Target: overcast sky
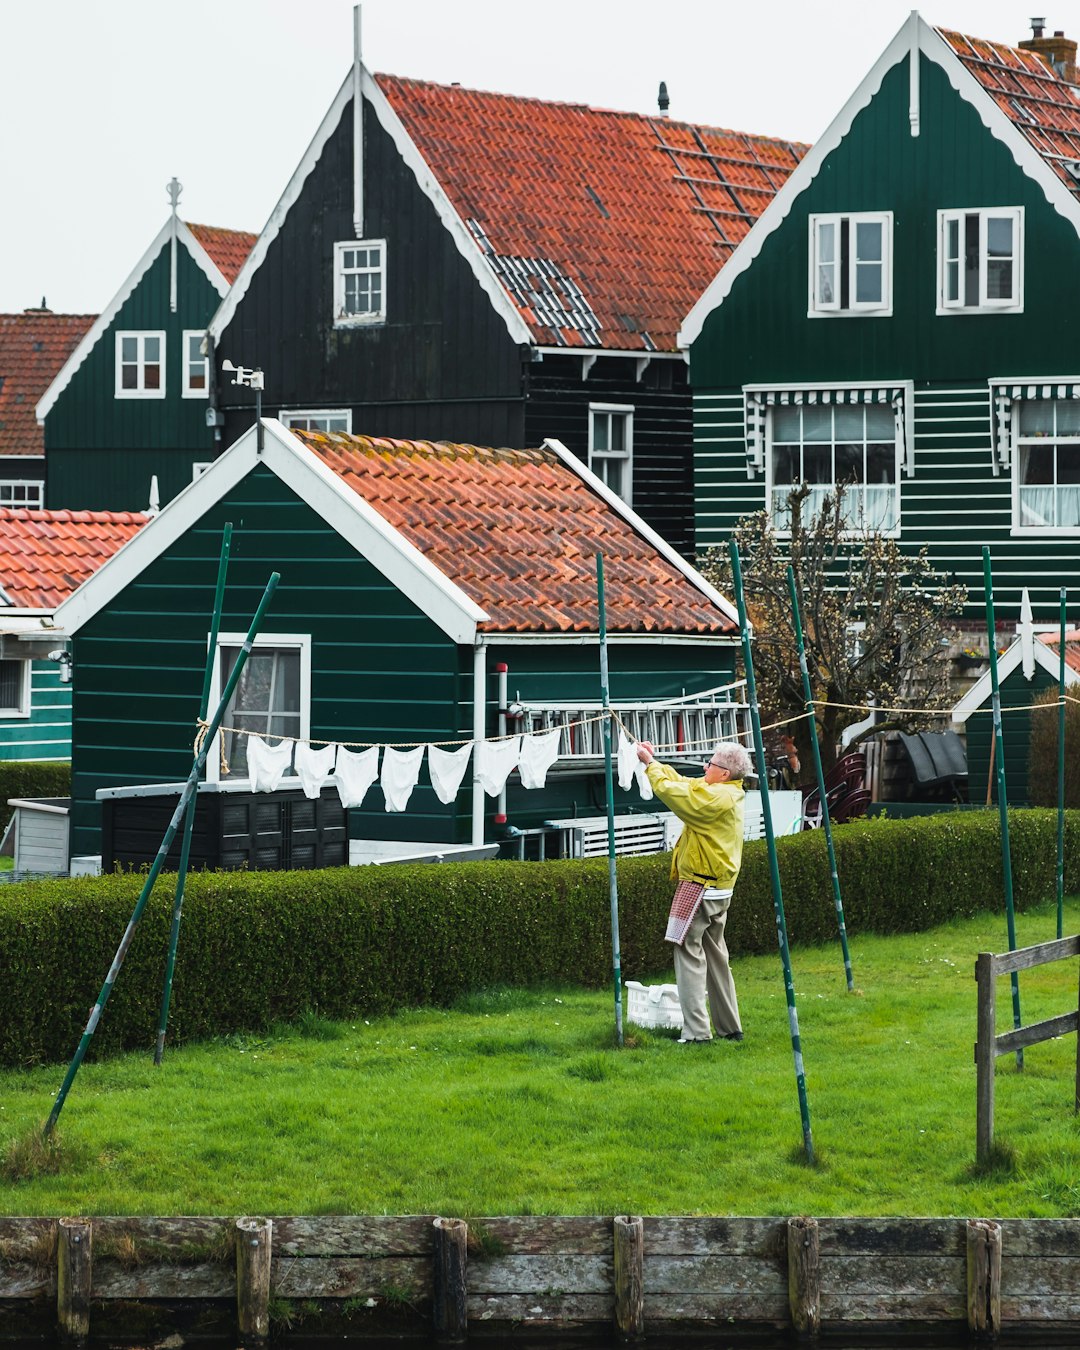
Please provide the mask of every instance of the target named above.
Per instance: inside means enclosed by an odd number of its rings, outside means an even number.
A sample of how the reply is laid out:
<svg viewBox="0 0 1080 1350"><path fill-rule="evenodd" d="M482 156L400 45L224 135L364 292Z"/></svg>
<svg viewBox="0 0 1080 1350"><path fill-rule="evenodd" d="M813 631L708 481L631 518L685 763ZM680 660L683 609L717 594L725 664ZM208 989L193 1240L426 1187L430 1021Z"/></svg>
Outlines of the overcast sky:
<svg viewBox="0 0 1080 1350"><path fill-rule="evenodd" d="M351 0L5 0L0 31L0 112L4 169L0 191L0 312L13 312L46 301L56 311L97 313L109 302L168 216L165 184L175 174L184 185L179 214L189 221L260 231L349 67L352 48ZM661 78L668 83L673 117L812 142L826 127L910 12L903 0L445 0L363 0L363 42L366 64L374 70L520 94L651 113ZM941 0L940 8L922 10L928 22L1011 43L1030 35L1029 7L992 0ZM1077 10L1056 0L1059 10L1044 10L1049 30L1077 25Z"/></svg>

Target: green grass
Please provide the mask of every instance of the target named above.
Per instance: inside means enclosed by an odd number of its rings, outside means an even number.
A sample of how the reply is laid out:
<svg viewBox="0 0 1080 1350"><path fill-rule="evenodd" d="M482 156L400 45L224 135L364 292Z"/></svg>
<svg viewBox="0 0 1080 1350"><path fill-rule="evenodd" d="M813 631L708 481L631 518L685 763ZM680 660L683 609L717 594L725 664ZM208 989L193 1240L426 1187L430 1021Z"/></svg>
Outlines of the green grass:
<svg viewBox="0 0 1080 1350"><path fill-rule="evenodd" d="M1076 1045L1072 1035L1029 1049L1023 1076L1003 1057L997 1072L997 1154L991 1169L975 1171L975 953L1006 947L1004 918L988 915L917 935L852 941L857 995L847 994L838 946L796 950L793 959L818 1167L805 1166L780 964L776 956L739 960L735 967L747 1040L678 1047L669 1036L628 1026L627 1048L614 1050L612 994L568 988L494 991L464 999L456 1007L333 1024L312 1013L298 1026L170 1050L157 1070L148 1052L82 1066L60 1120L60 1166L35 1166L25 1140L45 1120L64 1066L0 1073L0 1158L7 1149L12 1166L0 1186L0 1212L9 1214L336 1213L550 1214L642 1213L1080 1216L1080 1127L1072 1111ZM1067 961L1022 975L1024 1018L1030 1022L1077 1007L1077 962ZM1046 906L1019 917L1019 941L1026 945L1054 937L1054 910ZM999 981L999 1030L1012 1024L1008 982ZM1080 900L1068 901L1066 933L1080 927Z"/></svg>

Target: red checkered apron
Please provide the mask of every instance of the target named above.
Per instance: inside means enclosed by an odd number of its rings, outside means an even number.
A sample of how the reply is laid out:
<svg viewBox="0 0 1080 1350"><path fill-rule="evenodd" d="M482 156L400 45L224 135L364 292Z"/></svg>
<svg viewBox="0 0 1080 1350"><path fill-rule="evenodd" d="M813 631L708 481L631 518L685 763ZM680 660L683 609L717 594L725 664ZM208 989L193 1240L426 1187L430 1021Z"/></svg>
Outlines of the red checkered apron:
<svg viewBox="0 0 1080 1350"><path fill-rule="evenodd" d="M670 908L665 940L681 946L699 906L706 886L701 883L689 881L680 881L676 888Z"/></svg>

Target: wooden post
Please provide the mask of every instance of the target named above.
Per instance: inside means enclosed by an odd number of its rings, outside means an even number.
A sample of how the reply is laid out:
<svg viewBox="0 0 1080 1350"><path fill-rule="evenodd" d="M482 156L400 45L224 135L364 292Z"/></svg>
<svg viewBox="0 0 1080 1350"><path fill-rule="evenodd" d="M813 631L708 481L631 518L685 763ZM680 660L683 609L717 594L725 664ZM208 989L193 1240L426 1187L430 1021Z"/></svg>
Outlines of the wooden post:
<svg viewBox="0 0 1080 1350"><path fill-rule="evenodd" d="M58 1226L57 1280L57 1307L60 1332L65 1339L82 1340L89 1335L91 1290L92 1284L92 1224L88 1219L60 1218Z"/></svg>
<svg viewBox="0 0 1080 1350"><path fill-rule="evenodd" d="M272 1220L246 1217L237 1219L235 1227L236 1246L238 1327L241 1338L260 1341L268 1337L270 1328L269 1317L270 1282L272 1247Z"/></svg>
<svg viewBox="0 0 1080 1350"><path fill-rule="evenodd" d="M996 1055L995 987L994 960L992 953L980 953L977 957L975 974L978 994L977 1023L977 1040L975 1048L975 1058L977 1070L977 1160L982 1163L988 1160L993 1144L994 1122L994 1078Z"/></svg>
<svg viewBox="0 0 1080 1350"><path fill-rule="evenodd" d="M614 1246L615 1326L622 1337L637 1337L644 1333L643 1298L643 1221L641 1217L629 1216L614 1216Z"/></svg>
<svg viewBox="0 0 1080 1350"><path fill-rule="evenodd" d="M434 1295L433 1318L434 1328L438 1336L457 1340L464 1339L467 1333L467 1249L468 1227L462 1219L435 1218L434 1223Z"/></svg>
<svg viewBox="0 0 1080 1350"><path fill-rule="evenodd" d="M793 1217L788 1220L787 1233L789 1306L794 1327L799 1335L816 1336L820 1328L820 1255L818 1223L815 1218Z"/></svg>
<svg viewBox="0 0 1080 1350"><path fill-rule="evenodd" d="M995 1336L1000 1332L1001 1226L995 1221L967 1220L967 1313L969 1330L975 1334Z"/></svg>
<svg viewBox="0 0 1080 1350"><path fill-rule="evenodd" d="M1074 1113L1080 1112L1080 992L1078 992L1078 1007L1076 1073L1074 1099Z"/></svg>

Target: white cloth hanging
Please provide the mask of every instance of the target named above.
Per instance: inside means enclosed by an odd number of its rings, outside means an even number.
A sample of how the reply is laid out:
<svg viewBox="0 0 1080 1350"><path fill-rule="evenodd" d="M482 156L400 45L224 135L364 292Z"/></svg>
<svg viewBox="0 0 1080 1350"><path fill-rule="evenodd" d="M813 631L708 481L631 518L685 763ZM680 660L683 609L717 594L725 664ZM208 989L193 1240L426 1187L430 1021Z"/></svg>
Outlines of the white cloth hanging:
<svg viewBox="0 0 1080 1350"><path fill-rule="evenodd" d="M388 813L405 811L410 795L417 784L425 747L422 745L403 751L385 747L380 781L385 796L385 809Z"/></svg>
<svg viewBox="0 0 1080 1350"><path fill-rule="evenodd" d="M310 744L298 743L296 747L294 767L305 795L309 800L318 798L334 767L337 745L329 744L316 751Z"/></svg>
<svg viewBox="0 0 1080 1350"><path fill-rule="evenodd" d="M372 746L362 751L354 752L339 746L334 776L334 780L342 806L346 808L357 808L361 806L367 792L379 775L379 747Z"/></svg>
<svg viewBox="0 0 1080 1350"><path fill-rule="evenodd" d="M481 741L476 744L474 763L475 773L485 792L491 796L499 796L509 775L518 764L521 750L521 736L492 741Z"/></svg>
<svg viewBox="0 0 1080 1350"><path fill-rule="evenodd" d="M467 768L473 745L469 743L451 751L445 750L433 744L428 747L428 767L431 784L439 800L447 804L455 799Z"/></svg>
<svg viewBox="0 0 1080 1350"><path fill-rule="evenodd" d="M643 801L653 800L654 792L647 775L647 766L639 760L635 769L635 775L640 795Z"/></svg>
<svg viewBox="0 0 1080 1350"><path fill-rule="evenodd" d="M248 735L247 740L247 757L249 781L252 791L273 792L278 788L282 778L291 765L293 750L293 743L284 739L274 747L257 735Z"/></svg>
<svg viewBox="0 0 1080 1350"><path fill-rule="evenodd" d="M547 732L524 735L521 739L521 748L518 767L522 786L527 789L541 788L545 786L548 771L558 756L562 732L561 727Z"/></svg>
<svg viewBox="0 0 1080 1350"><path fill-rule="evenodd" d="M619 787L624 790L629 790L634 782L640 762L637 758L637 744L626 736L625 732L620 727L617 751L617 772Z"/></svg>

